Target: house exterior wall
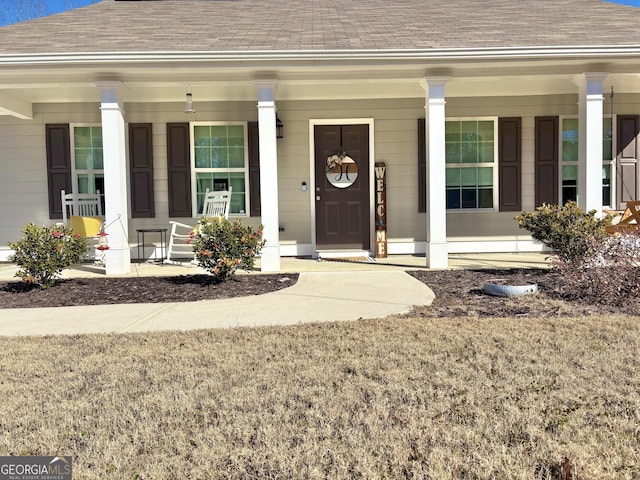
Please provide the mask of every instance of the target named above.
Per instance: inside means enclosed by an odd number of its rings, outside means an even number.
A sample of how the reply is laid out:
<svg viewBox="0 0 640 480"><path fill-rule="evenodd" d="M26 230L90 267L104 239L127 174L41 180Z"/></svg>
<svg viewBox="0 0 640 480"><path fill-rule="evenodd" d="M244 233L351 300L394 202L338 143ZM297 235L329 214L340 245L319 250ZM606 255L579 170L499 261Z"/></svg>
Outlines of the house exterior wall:
<svg viewBox="0 0 640 480"><path fill-rule="evenodd" d="M387 162L387 216L390 253L423 253L426 236L426 215L418 212L417 160L417 119L425 117L424 98L329 100L289 100L276 102L279 116L285 125L284 138L278 141L279 218L282 229L280 237L284 255L308 254L311 244L313 192L301 190L302 181L311 186L312 160L309 156L309 120L367 118L374 118L375 161ZM0 260L4 260L8 254L7 241L20 239L20 228L30 220L40 224L54 223L48 216L45 135L45 125L51 123L100 123L99 103L76 103L72 104L34 104L34 120L22 120L0 115L0 189L4 194L0 212ZM218 102L200 102L195 101L196 115L183 114L184 103L125 103L125 121L131 123L153 123L155 218L136 218L129 221L129 242L135 246L135 229L169 226L166 123L196 121L257 121L256 101ZM522 205L524 210L534 210L534 120L536 116L578 116L578 98L577 94L535 96L447 98L446 118L499 117L522 117ZM447 213L447 235L451 251L510 251L538 249L531 241L530 236L517 228L513 212L481 211L462 211ZM615 114L640 114L640 95L615 94ZM258 226L260 218L243 218L244 223ZM174 218L185 223L194 223L191 218ZM609 100L605 98L605 115L609 114Z"/></svg>

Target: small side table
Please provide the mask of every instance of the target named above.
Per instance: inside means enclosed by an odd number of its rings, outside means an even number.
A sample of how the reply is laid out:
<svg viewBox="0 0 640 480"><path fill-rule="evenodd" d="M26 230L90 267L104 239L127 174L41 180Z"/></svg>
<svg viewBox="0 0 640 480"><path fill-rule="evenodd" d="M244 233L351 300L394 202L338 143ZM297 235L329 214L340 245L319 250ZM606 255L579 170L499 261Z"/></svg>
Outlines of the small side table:
<svg viewBox="0 0 640 480"><path fill-rule="evenodd" d="M160 235L160 258L157 257L157 254L154 245L154 260L157 262L163 263L166 257L167 239L167 229L155 228L148 229L137 229L137 243L138 241L137 249L138 263L142 263L144 254L145 235L151 233L156 233ZM142 257L140 252L142 246Z"/></svg>

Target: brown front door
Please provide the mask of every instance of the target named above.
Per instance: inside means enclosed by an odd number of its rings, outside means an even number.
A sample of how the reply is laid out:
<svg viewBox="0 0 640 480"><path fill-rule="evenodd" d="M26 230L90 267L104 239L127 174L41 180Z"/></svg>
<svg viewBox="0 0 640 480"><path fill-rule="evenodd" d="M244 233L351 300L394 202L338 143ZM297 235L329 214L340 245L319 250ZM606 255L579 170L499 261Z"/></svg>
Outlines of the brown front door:
<svg viewBox="0 0 640 480"><path fill-rule="evenodd" d="M315 166L316 244L318 249L357 249L370 250L370 225L369 146L369 125L364 125L317 125L314 130L315 144Z"/></svg>

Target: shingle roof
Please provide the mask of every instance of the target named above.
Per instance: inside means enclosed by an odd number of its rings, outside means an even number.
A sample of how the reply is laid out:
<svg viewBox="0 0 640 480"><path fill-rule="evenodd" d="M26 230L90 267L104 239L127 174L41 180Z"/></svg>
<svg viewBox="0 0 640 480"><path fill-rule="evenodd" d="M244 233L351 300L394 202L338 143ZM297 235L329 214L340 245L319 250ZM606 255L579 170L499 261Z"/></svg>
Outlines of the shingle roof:
<svg viewBox="0 0 640 480"><path fill-rule="evenodd" d="M0 54L41 53L148 52L192 51L196 52L361 50L434 49L553 46L640 45L640 9L596 0L540 0L536 1L496 0L233 0L164 0L144 1L104 0L96 4L23 23L0 28Z"/></svg>

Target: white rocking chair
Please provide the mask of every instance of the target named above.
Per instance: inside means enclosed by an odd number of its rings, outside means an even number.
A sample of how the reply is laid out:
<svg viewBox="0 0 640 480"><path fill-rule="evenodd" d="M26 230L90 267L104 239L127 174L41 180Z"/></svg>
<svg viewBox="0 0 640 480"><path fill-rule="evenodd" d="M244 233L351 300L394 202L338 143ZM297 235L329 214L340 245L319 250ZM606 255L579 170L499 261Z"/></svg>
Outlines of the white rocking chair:
<svg viewBox="0 0 640 480"><path fill-rule="evenodd" d="M89 241L89 251L98 246L100 238L99 235L104 226L104 221L101 198L99 189L95 194L82 194L66 193L65 190L61 190L62 211L63 217L63 223L66 227L70 227L75 233ZM99 257L95 252L94 257ZM103 263L103 259L98 259Z"/></svg>
<svg viewBox="0 0 640 480"><path fill-rule="evenodd" d="M99 189L95 194L77 194L71 193L67 194L65 190L61 190L61 195L63 222L64 225L74 227L79 231L75 232L84 237L92 237L98 235L85 235L85 233L94 233L85 231L91 230L92 224L85 224L77 221L77 218L81 218L94 219L101 222L98 225L98 229L102 228L103 216L102 206ZM85 227L84 231L81 227Z"/></svg>
<svg viewBox="0 0 640 480"><path fill-rule="evenodd" d="M197 231L198 225L189 225L174 221L170 221L171 229L166 262L174 264L180 262L175 259L180 258L190 258L192 262L194 258L192 240L192 232ZM207 218L222 217L227 219L229 215L232 191L232 187L227 191L212 191L206 190L201 218Z"/></svg>

